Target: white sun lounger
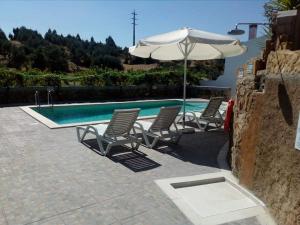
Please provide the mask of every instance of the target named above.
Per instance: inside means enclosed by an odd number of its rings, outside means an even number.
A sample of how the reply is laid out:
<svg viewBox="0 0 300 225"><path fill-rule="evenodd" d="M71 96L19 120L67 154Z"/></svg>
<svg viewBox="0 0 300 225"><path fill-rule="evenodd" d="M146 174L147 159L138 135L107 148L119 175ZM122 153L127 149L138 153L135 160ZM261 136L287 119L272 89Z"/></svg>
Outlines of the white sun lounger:
<svg viewBox="0 0 300 225"><path fill-rule="evenodd" d="M224 98L222 97L212 97L208 103L207 107L202 111L196 112L186 112L185 118L187 122L191 122L195 121L200 130L201 129L206 130L208 126L210 123L214 123L216 126L218 128L222 126L224 122L224 118L223 118L225 111L221 105L222 105ZM180 119L176 122L180 122L183 118L183 114L180 114Z"/></svg>
<svg viewBox="0 0 300 225"><path fill-rule="evenodd" d="M77 135L79 142L83 142L84 139L88 133L94 134L100 149L100 154L105 156L109 153L112 146L130 144L133 149L137 149L140 145L140 141L135 135L130 133L137 118L139 113L140 109L127 109L125 110L115 110L112 117L111 121L107 124L90 125L86 127L76 127ZM81 136L80 134L80 130L85 130ZM103 143L107 144L106 148L104 147ZM133 144L136 143L136 146Z"/></svg>
<svg viewBox="0 0 300 225"><path fill-rule="evenodd" d="M143 121L135 122L134 129L137 130L141 131L147 147L149 148L153 148L159 140L172 141L177 144L181 136L181 132L178 129L176 125L175 120L177 116L181 109L181 106L173 106L171 107L161 107L159 114L157 116L153 122ZM173 123L175 130L171 132L170 128ZM149 137L153 137L153 141L150 143Z"/></svg>

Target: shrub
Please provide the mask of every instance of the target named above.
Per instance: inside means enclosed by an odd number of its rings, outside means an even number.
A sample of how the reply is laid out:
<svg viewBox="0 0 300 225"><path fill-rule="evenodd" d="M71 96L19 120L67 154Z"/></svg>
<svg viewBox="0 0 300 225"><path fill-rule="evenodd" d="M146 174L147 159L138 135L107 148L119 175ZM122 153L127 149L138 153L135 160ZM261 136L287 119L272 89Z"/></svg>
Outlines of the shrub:
<svg viewBox="0 0 300 225"><path fill-rule="evenodd" d="M104 82L105 83L102 76L100 75L90 75L88 76L83 76L79 78L80 82L81 85L84 86L104 86Z"/></svg>
<svg viewBox="0 0 300 225"><path fill-rule="evenodd" d="M61 79L59 75L49 74L47 75L38 75L40 76L34 75L26 75L24 76L26 84L26 86L51 86L60 87L61 85Z"/></svg>
<svg viewBox="0 0 300 225"><path fill-rule="evenodd" d="M22 74L14 70L12 70L0 69L0 87L20 86L22 86L24 85L24 79Z"/></svg>
<svg viewBox="0 0 300 225"><path fill-rule="evenodd" d="M183 81L183 75L182 70L177 69L171 70L130 71L125 72L116 70L95 68L74 73L64 74L55 74L42 71L38 69L29 70L26 72L22 72L15 70L10 70L6 68L0 68L0 87L21 86L55 86L57 87L65 85L84 86L93 86L97 87L110 86L120 86L141 85L145 85L149 87L155 85L182 85ZM201 79L206 76L202 71L198 72L189 72L187 78L189 84L198 84Z"/></svg>

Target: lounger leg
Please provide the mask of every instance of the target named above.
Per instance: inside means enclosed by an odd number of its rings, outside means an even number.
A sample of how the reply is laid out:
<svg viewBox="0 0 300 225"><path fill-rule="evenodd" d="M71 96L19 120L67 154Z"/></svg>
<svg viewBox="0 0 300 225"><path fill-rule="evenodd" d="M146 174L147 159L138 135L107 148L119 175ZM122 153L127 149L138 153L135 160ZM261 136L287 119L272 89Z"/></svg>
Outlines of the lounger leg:
<svg viewBox="0 0 300 225"><path fill-rule="evenodd" d="M147 134L144 132L142 132L143 137L145 141L147 147L150 148L151 148L151 145L148 138Z"/></svg>
<svg viewBox="0 0 300 225"><path fill-rule="evenodd" d="M138 140L133 140L135 141L131 141L131 146L133 150L138 150L138 149L140 145L140 141ZM136 144L134 147L134 143L136 143Z"/></svg>
<svg viewBox="0 0 300 225"><path fill-rule="evenodd" d="M182 136L182 134L180 134L176 133L178 134L173 135L175 134L172 135L172 141L175 143L173 144L178 144L178 143L180 140Z"/></svg>
<svg viewBox="0 0 300 225"><path fill-rule="evenodd" d="M137 142L135 147L134 142L135 141L132 141L130 142L132 150L137 150L138 148L138 144Z"/></svg>
<svg viewBox="0 0 300 225"><path fill-rule="evenodd" d="M104 152L104 156L107 156L109 153L111 149L112 145L113 144L108 144Z"/></svg>
<svg viewBox="0 0 300 225"><path fill-rule="evenodd" d="M141 143L141 142L142 141L138 140L137 139L135 148L137 151L139 147Z"/></svg>
<svg viewBox="0 0 300 225"><path fill-rule="evenodd" d="M194 115L190 116L192 115L185 115L185 122L190 122L194 121L195 117ZM182 119L183 121L183 115L181 115L177 121L178 124Z"/></svg>
<svg viewBox="0 0 300 225"><path fill-rule="evenodd" d="M156 137L151 135L151 137L152 137L154 138L152 142L153 143L150 143L149 138L146 132L143 132L143 137L145 141L147 147L152 149L156 144L158 142L159 138L160 137Z"/></svg>
<svg viewBox="0 0 300 225"><path fill-rule="evenodd" d="M217 128L221 128L224 122L217 122L215 123L216 127Z"/></svg>
<svg viewBox="0 0 300 225"><path fill-rule="evenodd" d="M177 121L178 124L183 118L183 115L181 115Z"/></svg>
<svg viewBox="0 0 300 225"><path fill-rule="evenodd" d="M204 130L206 130L209 124L209 122L207 122L203 125L201 124L198 118L196 118L196 123L199 128L199 129Z"/></svg>
<svg viewBox="0 0 300 225"><path fill-rule="evenodd" d="M76 127L77 138L78 142L81 142L80 131L79 132L79 127Z"/></svg>
<svg viewBox="0 0 300 225"><path fill-rule="evenodd" d="M96 134L96 138L98 145L100 149L100 154L104 156L106 155L106 149L104 149L103 143L100 136Z"/></svg>
<svg viewBox="0 0 300 225"><path fill-rule="evenodd" d="M134 149L135 149L133 141L131 141L130 144L131 144L131 148Z"/></svg>
<svg viewBox="0 0 300 225"><path fill-rule="evenodd" d="M177 144L178 144L182 136L183 135L178 135L175 139L174 143Z"/></svg>
<svg viewBox="0 0 300 225"><path fill-rule="evenodd" d="M199 118L194 119L196 120L196 123L199 128L199 129L203 129L203 128L199 120L197 119Z"/></svg>
<svg viewBox="0 0 300 225"><path fill-rule="evenodd" d="M188 116L189 120L189 122L193 122L195 120L196 116L193 115L192 117ZM191 118L191 119L190 120L190 118Z"/></svg>
<svg viewBox="0 0 300 225"><path fill-rule="evenodd" d="M203 130L207 131L209 123L210 122L206 122L205 126L204 124Z"/></svg>
<svg viewBox="0 0 300 225"><path fill-rule="evenodd" d="M151 150L157 143L159 139L159 137L154 137L154 139L152 143L150 145Z"/></svg>
<svg viewBox="0 0 300 225"><path fill-rule="evenodd" d="M90 128L86 128L84 131L83 135L81 136L80 141L81 143L83 141L86 135L89 131Z"/></svg>

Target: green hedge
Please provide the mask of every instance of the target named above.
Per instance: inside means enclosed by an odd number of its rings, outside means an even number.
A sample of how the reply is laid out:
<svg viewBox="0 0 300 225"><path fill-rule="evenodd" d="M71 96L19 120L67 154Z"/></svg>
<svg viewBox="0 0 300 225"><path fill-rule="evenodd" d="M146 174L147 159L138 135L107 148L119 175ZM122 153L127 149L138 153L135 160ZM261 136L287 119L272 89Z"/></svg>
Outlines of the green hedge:
<svg viewBox="0 0 300 225"><path fill-rule="evenodd" d="M22 72L15 70L9 70L4 68L0 68L0 87L19 87L42 86L54 86L58 87L63 86L94 86L98 87L109 86L117 86L140 85L146 84L147 85L181 85L183 79L182 70L173 70L135 71L131 71L127 72L119 71L95 69L69 74L50 74L36 70L26 71L28 72ZM187 75L189 84L198 84L200 79L206 75L194 72Z"/></svg>

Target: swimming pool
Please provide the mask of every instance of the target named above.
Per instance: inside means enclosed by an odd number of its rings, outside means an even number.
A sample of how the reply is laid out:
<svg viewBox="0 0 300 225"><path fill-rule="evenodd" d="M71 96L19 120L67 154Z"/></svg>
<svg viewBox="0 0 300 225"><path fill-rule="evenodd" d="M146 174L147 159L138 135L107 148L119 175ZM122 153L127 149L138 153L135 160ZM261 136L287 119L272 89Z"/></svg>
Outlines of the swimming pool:
<svg viewBox="0 0 300 225"><path fill-rule="evenodd" d="M140 108L141 110L138 117L152 117L158 114L160 107L165 106L171 106L182 105L182 100L153 100L151 101L141 101L121 102L109 103L87 104L77 104L49 106L37 107L22 107L24 111L25 111L38 120L42 122L51 128L55 128L79 125L84 124L90 124L101 121L102 122L106 122L110 120L115 109L119 109ZM198 111L206 107L207 103L202 101L186 101L186 111Z"/></svg>

